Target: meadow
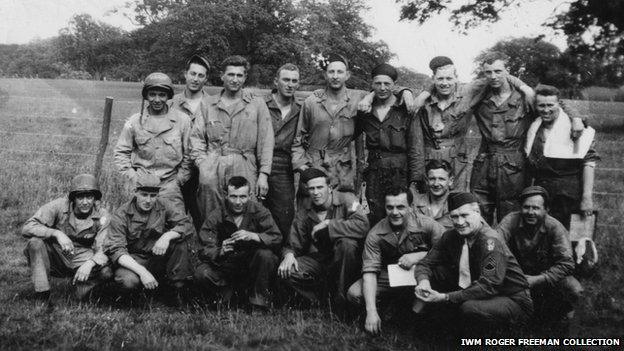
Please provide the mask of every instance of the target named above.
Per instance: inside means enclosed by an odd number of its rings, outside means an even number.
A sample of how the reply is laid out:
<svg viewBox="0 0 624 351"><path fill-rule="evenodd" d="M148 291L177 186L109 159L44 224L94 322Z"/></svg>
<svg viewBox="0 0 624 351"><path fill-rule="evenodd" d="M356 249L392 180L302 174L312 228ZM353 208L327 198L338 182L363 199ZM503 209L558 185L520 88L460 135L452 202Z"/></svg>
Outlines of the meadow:
<svg viewBox="0 0 624 351"><path fill-rule="evenodd" d="M384 325L384 333L377 337L368 336L361 330L361 320L339 321L328 312L320 309L279 309L267 314L248 313L242 310L211 309L201 306L175 311L158 302L117 308L114 301L96 301L81 303L72 300L67 280L54 279L52 292L57 304L53 311L34 301L27 264L22 252L26 241L18 234L22 224L39 206L52 199L66 194L72 175L83 172L92 172L98 147L105 96L114 96L111 130L101 181L106 207L113 209L127 197L112 164L112 150L125 120L140 109L140 83L130 83L57 80L0 79L0 190L0 303L0 349L105 349L322 349L333 350L356 349L381 349L386 350L446 348L447 344L421 340L411 327L398 322ZM595 202L601 216L596 239L600 254L600 264L581 279L587 293L572 324L571 337L624 337L624 234L624 157L624 103L605 102L567 101L597 129L597 149L602 158L596 173Z"/></svg>

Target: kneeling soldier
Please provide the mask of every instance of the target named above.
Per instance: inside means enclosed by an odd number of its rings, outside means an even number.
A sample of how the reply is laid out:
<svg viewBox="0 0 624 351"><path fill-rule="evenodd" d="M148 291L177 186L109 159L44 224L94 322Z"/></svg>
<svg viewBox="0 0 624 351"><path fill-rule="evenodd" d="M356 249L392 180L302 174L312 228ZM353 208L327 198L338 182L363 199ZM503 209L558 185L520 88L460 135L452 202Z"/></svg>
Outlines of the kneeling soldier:
<svg viewBox="0 0 624 351"><path fill-rule="evenodd" d="M29 239L27 246L24 252L29 262L33 284L38 298L49 301L50 293L49 275L60 277L66 277L73 276L72 283L76 285L75 297L82 299L86 297L98 281L108 279L112 276L107 257L103 254L102 243L108 230L109 219L107 211L99 206L102 195L98 187L97 180L91 174L82 174L73 178L70 191L68 197L59 198L44 205L23 225L22 234Z"/></svg>
<svg viewBox="0 0 624 351"><path fill-rule="evenodd" d="M386 267L391 264L397 264L405 270L410 270L427 252L440 237L444 231L444 227L431 218L418 214L410 208L413 201L412 192L403 187L396 186L388 190L385 196L385 204L386 218L382 219L369 233L366 238L363 255L363 277L350 287L348 293L349 300L360 305L364 302L366 306L366 317L365 328L368 332L375 333L381 331L381 320L377 311L377 298L383 299L387 302L401 300L409 302L414 299L413 288L409 286L390 288L388 271Z"/></svg>
<svg viewBox="0 0 624 351"><path fill-rule="evenodd" d="M511 251L516 256L530 286L532 295L535 305L535 319L539 321L557 321L564 317L571 317L573 313L573 307L580 297L583 290L577 279L572 276L575 267L568 233L563 225L557 220L549 215L547 205L549 196L546 190L539 186L532 186L524 189L520 196L521 206L521 211L509 213L497 227L497 231L501 234Z"/></svg>
<svg viewBox="0 0 624 351"><path fill-rule="evenodd" d="M469 193L453 193L449 199L449 209L454 228L444 233L442 237L422 260L417 263L415 274L418 284L415 290L416 296L426 303L450 303L452 307L458 307L465 332L475 331L482 332L490 330L494 327L522 325L528 320L533 310L533 306L528 287L528 283L517 261L505 244L498 239L498 233L491 228L480 215L478 201L475 196Z"/></svg>
<svg viewBox="0 0 624 351"><path fill-rule="evenodd" d="M318 302L325 280L330 288L338 308L345 305L347 288L358 279L361 264L360 257L361 244L369 228L369 222L359 203L336 194L329 185L328 177L324 172L314 168L309 168L301 173L302 182L306 185L312 203L299 210L292 224L290 233L283 252L283 259L278 269L278 274L288 286L312 302Z"/></svg>
<svg viewBox="0 0 624 351"><path fill-rule="evenodd" d="M273 251L278 249L282 241L282 236L269 211L257 202L251 200L251 189L249 181L245 177L234 176L226 183L225 207L216 209L207 215L198 237L201 246L198 251L199 262L195 270L195 280L210 290L216 289L224 300L229 300L233 291L232 287L248 289L249 304L264 309L270 307L272 287L274 284L278 258Z"/></svg>
<svg viewBox="0 0 624 351"><path fill-rule="evenodd" d="M116 211L111 220L110 231L105 244L105 252L116 266L114 278L121 288L127 291L135 290L142 286L146 289L151 290L156 289L163 280L173 289L170 304L179 306L181 302L181 288L185 285L185 281L192 277L187 242L187 238L192 235L194 230L191 221L181 208L174 207L168 202L164 202L159 198L160 178L151 174L146 174L139 177L133 199L123 205Z"/></svg>

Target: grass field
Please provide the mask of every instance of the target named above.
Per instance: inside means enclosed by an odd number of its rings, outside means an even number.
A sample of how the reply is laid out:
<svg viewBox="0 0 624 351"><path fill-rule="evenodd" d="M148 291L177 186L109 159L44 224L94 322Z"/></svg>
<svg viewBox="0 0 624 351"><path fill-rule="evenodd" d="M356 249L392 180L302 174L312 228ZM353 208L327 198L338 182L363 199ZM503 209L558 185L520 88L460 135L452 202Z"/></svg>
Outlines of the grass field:
<svg viewBox="0 0 624 351"><path fill-rule="evenodd" d="M140 87L139 83L12 79L0 79L0 159L4 166L0 171L0 224L3 229L0 233L0 317L0 349L203 349L376 349L393 350L434 347L437 343L425 342L413 336L413 329L396 325L386 328L381 337L371 337L362 332L358 320L347 323L338 321L325 311L280 309L271 314L252 314L239 310L218 310L199 309L175 311L157 302L143 306L116 308L111 302L79 303L71 300L66 280L54 280L53 295L59 302L52 312L33 301L28 269L22 253L25 242L18 234L22 224L41 204L66 193L71 178L75 173L92 171L98 144L105 96L115 97L109 147L105 160L101 187L106 195L104 199L111 208L118 205L123 197L121 183L111 165L112 149L125 119L140 108ZM624 157L624 103L571 102L598 131L597 147L602 159L597 172L595 201L601 213L597 240L602 258L595 272L582 279L587 294L573 324L572 335L580 337L624 336L624 236L621 231L624 226Z"/></svg>

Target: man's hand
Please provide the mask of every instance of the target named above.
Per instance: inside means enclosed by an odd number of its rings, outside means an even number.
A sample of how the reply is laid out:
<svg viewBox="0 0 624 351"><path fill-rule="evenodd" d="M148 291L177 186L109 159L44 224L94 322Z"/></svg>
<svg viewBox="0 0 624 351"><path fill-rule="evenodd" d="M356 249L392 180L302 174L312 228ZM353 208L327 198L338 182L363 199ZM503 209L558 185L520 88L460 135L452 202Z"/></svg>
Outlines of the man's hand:
<svg viewBox="0 0 624 351"><path fill-rule="evenodd" d="M61 247L61 248L64 253L68 253L73 255L74 251L74 247L72 241L66 234L59 230L56 230L53 235Z"/></svg>
<svg viewBox="0 0 624 351"><path fill-rule="evenodd" d="M398 261L398 265L402 268L406 270L408 270L419 261L428 253L425 252L414 252L416 253L411 253L405 254L400 257Z"/></svg>
<svg viewBox="0 0 624 351"><path fill-rule="evenodd" d="M432 303L445 302L446 300L446 294L440 293L435 290L431 289L426 290L417 288L415 291L416 297L423 301L428 303Z"/></svg>
<svg viewBox="0 0 624 351"><path fill-rule="evenodd" d="M430 281L426 279L419 281L416 287L415 288L415 293L416 297L421 298L421 296L428 296L430 291L432 290L431 288Z"/></svg>
<svg viewBox="0 0 624 351"><path fill-rule="evenodd" d="M379 316L377 311L370 311L372 312L367 312L365 323L365 330L370 333L373 334L378 334L381 330L381 320Z"/></svg>
<svg viewBox="0 0 624 351"><path fill-rule="evenodd" d="M293 271L299 271L298 263L293 253L289 252L284 257L278 268L278 275L280 278L287 279L289 278Z"/></svg>
<svg viewBox="0 0 624 351"><path fill-rule="evenodd" d="M257 196L260 200L264 200L268 191L269 187L268 184L267 175L264 173L260 173L258 177L257 184Z"/></svg>
<svg viewBox="0 0 624 351"><path fill-rule="evenodd" d="M317 239L316 235L319 231L324 229L328 227L329 223L329 220L327 219L317 224L312 228L311 235L313 241L316 241Z"/></svg>
<svg viewBox="0 0 624 351"><path fill-rule="evenodd" d="M158 283L155 278L149 271L145 270L139 277L145 289L151 290L157 288L159 284Z"/></svg>
<svg viewBox="0 0 624 351"><path fill-rule="evenodd" d="M592 216L593 216L593 200L591 195L587 196L583 195L580 205L580 210L583 215L587 217Z"/></svg>
<svg viewBox="0 0 624 351"><path fill-rule="evenodd" d="M163 234L155 243L151 251L155 255L160 256L165 254L168 248L170 243L170 239L167 235Z"/></svg>
<svg viewBox="0 0 624 351"><path fill-rule="evenodd" d="M239 230L232 234L230 239L234 242L241 241L249 241L260 242L259 234L245 230Z"/></svg>
<svg viewBox="0 0 624 351"><path fill-rule="evenodd" d="M72 281L72 285L75 285L76 282L83 282L87 281L95 264L96 263L92 260L88 260L79 267L74 276Z"/></svg>
<svg viewBox="0 0 624 351"><path fill-rule="evenodd" d="M373 100L375 95L374 92L370 92L361 99L357 107L359 112L367 113L371 112Z"/></svg>
<svg viewBox="0 0 624 351"><path fill-rule="evenodd" d="M413 115L424 105L424 100L421 105L419 101L420 100L415 99L412 94L410 90L404 90L402 94L402 98L408 112Z"/></svg>
<svg viewBox="0 0 624 351"><path fill-rule="evenodd" d="M223 240L219 254L221 255L219 256L223 256L229 253L234 251L234 245L235 241L233 239L229 238Z"/></svg>
<svg viewBox="0 0 624 351"><path fill-rule="evenodd" d="M579 138L583 132L585 128L585 127L581 118L576 117L571 119L572 126L571 131L571 136L573 140L575 140Z"/></svg>

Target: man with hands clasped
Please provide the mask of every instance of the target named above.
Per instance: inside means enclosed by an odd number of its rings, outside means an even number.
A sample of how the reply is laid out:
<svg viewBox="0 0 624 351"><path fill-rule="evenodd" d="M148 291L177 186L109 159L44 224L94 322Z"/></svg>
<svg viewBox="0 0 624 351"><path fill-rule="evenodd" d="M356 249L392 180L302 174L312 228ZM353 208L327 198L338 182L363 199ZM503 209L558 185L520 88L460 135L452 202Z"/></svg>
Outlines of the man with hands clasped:
<svg viewBox="0 0 624 351"><path fill-rule="evenodd" d="M253 308L267 309L271 306L271 300L278 262L278 258L274 253L279 247L282 241L282 236L270 212L258 202L251 200L251 186L245 177L235 176L228 180L226 187L225 206L214 210L208 214L198 236L197 254L198 260L195 269L195 279L201 286L217 293L221 299L229 302L234 289L243 290L248 297L249 302Z"/></svg>
<svg viewBox="0 0 624 351"><path fill-rule="evenodd" d="M449 198L449 210L454 229L445 232L442 237L422 260L417 263L415 274L418 283L415 289L416 297L425 303L425 310L429 310L427 305L445 303L459 316L466 334L474 332L481 333L506 326L515 326L525 324L534 309L529 290L529 285L516 259L498 235L481 217L477 198L469 193L453 193Z"/></svg>
<svg viewBox="0 0 624 351"><path fill-rule="evenodd" d="M187 238L193 235L194 229L190 220L183 210L159 198L160 180L156 175L147 174L138 178L134 198L120 207L113 216L109 235L104 245L106 253L116 267L114 279L124 291L132 291L142 287L149 290L157 289L163 282L173 288L170 303L178 306L182 303L181 290L192 275L187 242Z"/></svg>

